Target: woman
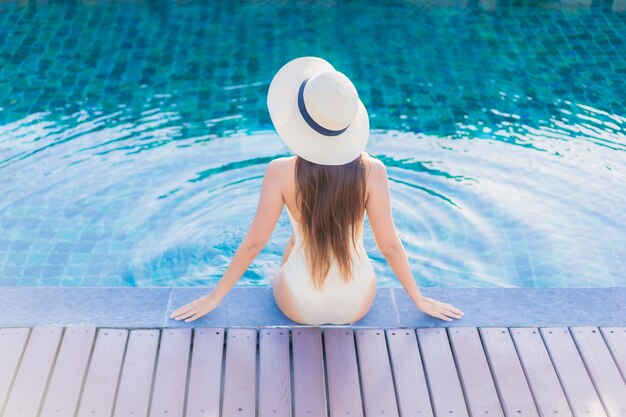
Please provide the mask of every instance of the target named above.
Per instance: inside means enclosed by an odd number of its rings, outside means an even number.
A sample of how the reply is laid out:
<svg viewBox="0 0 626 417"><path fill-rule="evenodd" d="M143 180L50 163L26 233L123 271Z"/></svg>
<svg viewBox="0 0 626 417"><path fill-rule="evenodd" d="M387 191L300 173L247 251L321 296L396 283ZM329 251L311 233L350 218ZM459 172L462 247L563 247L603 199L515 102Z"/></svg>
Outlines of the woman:
<svg viewBox="0 0 626 417"><path fill-rule="evenodd" d="M416 306L425 313L446 321L462 317L463 313L454 306L422 295L411 272L403 246L397 235L392 219L388 179L385 167L381 161L371 157L364 151L369 135L369 122L367 112L350 80L324 60L316 57L302 57L289 62L275 75L268 92L268 108L275 127L282 140L297 155L271 160L266 169L256 215L246 236L225 273L211 293L177 309L169 316L177 320L194 321L216 308L266 244L270 237L285 204L294 230L272 284L277 305L286 316L295 322L311 325L352 323L362 318L372 305L376 287L376 277L370 260L365 252L362 241L364 217L366 213L378 247Z"/></svg>

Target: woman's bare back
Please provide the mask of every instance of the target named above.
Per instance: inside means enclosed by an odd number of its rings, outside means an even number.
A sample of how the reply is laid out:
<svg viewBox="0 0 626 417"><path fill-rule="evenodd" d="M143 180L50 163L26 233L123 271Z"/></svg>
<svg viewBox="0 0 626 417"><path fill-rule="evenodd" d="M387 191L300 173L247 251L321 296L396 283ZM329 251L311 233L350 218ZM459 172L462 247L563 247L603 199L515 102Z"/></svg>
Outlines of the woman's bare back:
<svg viewBox="0 0 626 417"><path fill-rule="evenodd" d="M300 213L296 203L296 187L295 166L297 157L295 154L294 156L281 158L281 163L284 164L285 180L283 187L283 198L289 212L294 219L299 223L300 221ZM369 195L370 182L369 179L372 163L375 160L367 155L367 153L363 153L363 159L366 165L366 202Z"/></svg>

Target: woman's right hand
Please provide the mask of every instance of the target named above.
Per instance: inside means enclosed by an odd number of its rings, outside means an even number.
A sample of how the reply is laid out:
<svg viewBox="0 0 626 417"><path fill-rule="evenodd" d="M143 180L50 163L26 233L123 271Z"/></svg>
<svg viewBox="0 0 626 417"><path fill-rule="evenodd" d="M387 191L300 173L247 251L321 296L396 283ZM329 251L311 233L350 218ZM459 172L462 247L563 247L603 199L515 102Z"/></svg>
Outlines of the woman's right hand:
<svg viewBox="0 0 626 417"><path fill-rule="evenodd" d="M424 296L422 296L420 300L414 304L423 312L431 316L447 321L452 321L452 318L456 318L460 319L464 314L462 311L450 304L446 303Z"/></svg>
<svg viewBox="0 0 626 417"><path fill-rule="evenodd" d="M220 305L222 298L218 297L212 292L211 292L177 309L168 316L177 320L186 319L185 322L191 322L205 315Z"/></svg>

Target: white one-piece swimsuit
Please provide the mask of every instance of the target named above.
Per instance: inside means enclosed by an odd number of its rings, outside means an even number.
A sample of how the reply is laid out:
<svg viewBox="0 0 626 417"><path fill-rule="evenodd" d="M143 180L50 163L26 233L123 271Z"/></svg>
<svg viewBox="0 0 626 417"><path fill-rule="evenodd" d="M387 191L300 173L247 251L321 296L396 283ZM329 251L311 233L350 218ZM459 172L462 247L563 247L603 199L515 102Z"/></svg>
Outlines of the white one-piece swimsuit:
<svg viewBox="0 0 626 417"><path fill-rule="evenodd" d="M359 259L354 248L350 245L352 263L352 279L346 283L342 277L337 262L333 259L327 276L321 290L315 289L311 275L306 263L303 242L298 223L287 209L294 231L295 243L287 261L283 264L285 281L288 285L298 306L303 320L310 325L333 324L348 324L359 310L370 288L372 280L376 279L374 268L363 246L363 228L360 229L356 243L361 259Z"/></svg>

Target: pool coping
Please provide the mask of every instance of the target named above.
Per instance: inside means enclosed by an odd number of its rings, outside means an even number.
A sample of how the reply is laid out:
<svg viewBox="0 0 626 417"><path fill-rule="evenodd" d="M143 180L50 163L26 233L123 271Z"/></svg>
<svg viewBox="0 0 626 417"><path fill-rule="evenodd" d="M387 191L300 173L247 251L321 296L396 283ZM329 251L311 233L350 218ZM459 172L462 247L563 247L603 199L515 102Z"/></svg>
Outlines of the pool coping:
<svg viewBox="0 0 626 417"><path fill-rule="evenodd" d="M41 325L93 325L99 327L147 328L162 327L295 327L305 326L287 318L278 308L273 297L272 287L234 287L215 310L192 322L177 321L169 318L169 314L179 307L209 292L212 287L53 287L34 286L30 287L0 287L0 327L29 327ZM416 308L402 287L377 288L374 303L367 315L357 322L352 323L350 327L399 328L465 326L626 326L626 287L578 288L450 288L422 287L421 292L427 296L453 304L466 313L462 319L449 322L428 316ZM326 324L318 327L333 327L336 325Z"/></svg>

